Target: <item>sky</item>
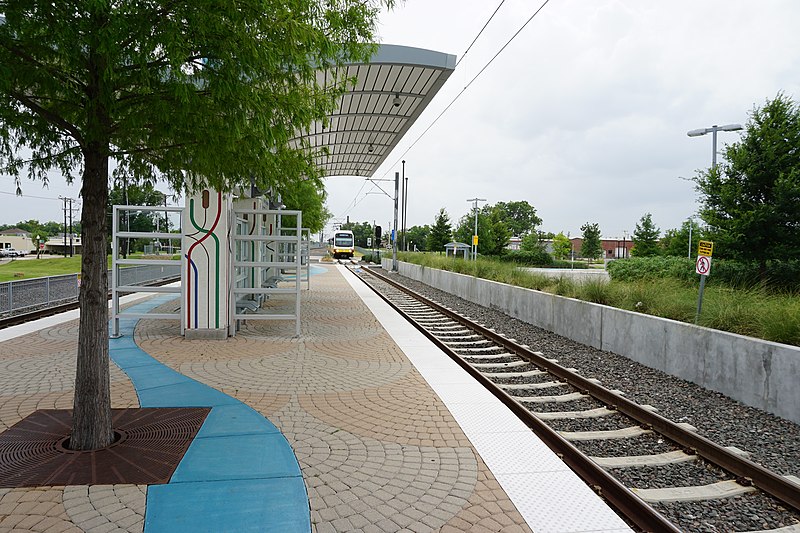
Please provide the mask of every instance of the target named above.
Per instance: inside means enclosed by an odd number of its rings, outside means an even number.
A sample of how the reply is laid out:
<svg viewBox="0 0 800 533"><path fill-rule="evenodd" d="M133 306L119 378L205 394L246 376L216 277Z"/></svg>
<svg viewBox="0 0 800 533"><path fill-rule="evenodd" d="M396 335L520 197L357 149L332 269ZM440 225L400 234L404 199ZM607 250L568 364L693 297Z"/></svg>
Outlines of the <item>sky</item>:
<svg viewBox="0 0 800 533"><path fill-rule="evenodd" d="M631 232L647 212L662 231L678 227L698 210L697 194L688 178L711 165L712 137L687 137L688 130L732 123L746 124L750 110L781 92L800 102L800 1L786 0L550 0L423 136L423 132L538 9L540 0L506 0L466 56L462 56L497 7L501 0L406 0L380 18L378 32L382 43L419 47L454 54L461 61L455 72L374 177L392 179L404 159L408 188L407 226L432 224L439 209L444 208L454 224L471 210L470 198L485 198L487 203L529 201L543 221L540 230L579 235L583 223L598 223L604 237L615 238ZM336 221L375 222L386 230L391 227L393 200L359 176L326 178L327 204ZM68 186L55 174L46 190L37 182L23 181L24 197L16 197L13 177L0 175L0 224L12 224L24 219L63 220L63 204L57 196L78 197L78 186ZM720 132L716 151L739 139L739 132ZM382 183L388 192L394 184Z"/></svg>

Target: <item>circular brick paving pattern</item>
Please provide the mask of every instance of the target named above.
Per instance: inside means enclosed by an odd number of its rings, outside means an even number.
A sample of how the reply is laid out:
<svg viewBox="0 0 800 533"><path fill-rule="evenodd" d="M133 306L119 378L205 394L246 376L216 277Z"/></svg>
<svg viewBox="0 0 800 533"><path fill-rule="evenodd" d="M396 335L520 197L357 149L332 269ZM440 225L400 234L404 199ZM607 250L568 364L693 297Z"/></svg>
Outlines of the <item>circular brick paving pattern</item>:
<svg viewBox="0 0 800 533"><path fill-rule="evenodd" d="M309 492L314 532L361 531L487 531L530 532L506 495L476 453L447 410L336 269L328 265L328 272L312 277L311 290L303 290L302 335L294 339L294 321L271 322L248 320L233 337L223 341L187 341L180 336L178 320L141 320L134 339L147 352L166 365L245 402L274 422L293 446ZM0 531L24 525L25 531L141 531L146 497L145 487L118 485L110 486L0 490ZM76 321L0 344L0 382L19 392L0 396L0 428L8 427L39 408L71 408L77 333ZM112 407L137 407L137 397L126 376L112 364ZM265 305L266 310L286 309L287 302L274 298ZM162 305L159 312L174 312L176 300Z"/></svg>

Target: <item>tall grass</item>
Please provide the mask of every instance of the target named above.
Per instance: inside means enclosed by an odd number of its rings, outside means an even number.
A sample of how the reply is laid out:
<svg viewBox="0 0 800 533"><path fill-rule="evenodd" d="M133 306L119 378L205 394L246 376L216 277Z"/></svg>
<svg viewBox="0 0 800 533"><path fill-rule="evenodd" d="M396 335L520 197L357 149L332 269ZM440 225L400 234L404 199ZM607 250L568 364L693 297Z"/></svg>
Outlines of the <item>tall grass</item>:
<svg viewBox="0 0 800 533"><path fill-rule="evenodd" d="M513 264L479 258L477 262L432 254L400 254L402 260L432 268L447 270L577 299L693 324L696 315L698 294L698 280L680 279L665 274L674 264L664 263L664 277L651 276L646 279L603 281L599 280L573 281L565 277L552 278L518 268ZM800 346L800 294L788 291L782 293L759 286L737 288L719 284L707 286L704 293L703 306L698 323L703 326L771 341Z"/></svg>

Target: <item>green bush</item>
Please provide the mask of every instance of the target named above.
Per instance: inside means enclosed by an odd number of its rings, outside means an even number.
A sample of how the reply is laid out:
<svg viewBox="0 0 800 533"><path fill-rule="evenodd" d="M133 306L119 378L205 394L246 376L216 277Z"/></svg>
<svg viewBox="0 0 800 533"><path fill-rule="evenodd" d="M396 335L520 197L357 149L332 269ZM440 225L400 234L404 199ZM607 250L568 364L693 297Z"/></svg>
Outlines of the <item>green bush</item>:
<svg viewBox="0 0 800 533"><path fill-rule="evenodd" d="M530 251L516 250L509 250L502 255L501 259L505 261L510 261L519 264L530 266L551 266L553 263L553 257L543 249L535 249Z"/></svg>

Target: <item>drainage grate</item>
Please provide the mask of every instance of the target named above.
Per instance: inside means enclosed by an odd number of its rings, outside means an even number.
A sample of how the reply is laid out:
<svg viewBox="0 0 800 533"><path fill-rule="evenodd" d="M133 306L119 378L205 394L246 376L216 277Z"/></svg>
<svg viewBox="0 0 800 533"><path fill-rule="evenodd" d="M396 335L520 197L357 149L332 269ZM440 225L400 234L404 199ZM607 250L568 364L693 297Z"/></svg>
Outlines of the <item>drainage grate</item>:
<svg viewBox="0 0 800 533"><path fill-rule="evenodd" d="M116 440L110 447L94 451L76 452L63 447L70 436L72 410L38 410L0 434L0 488L34 487L58 485L127 484L163 484L168 482L209 412L211 408L144 408L140 409L113 409L112 414Z"/></svg>

